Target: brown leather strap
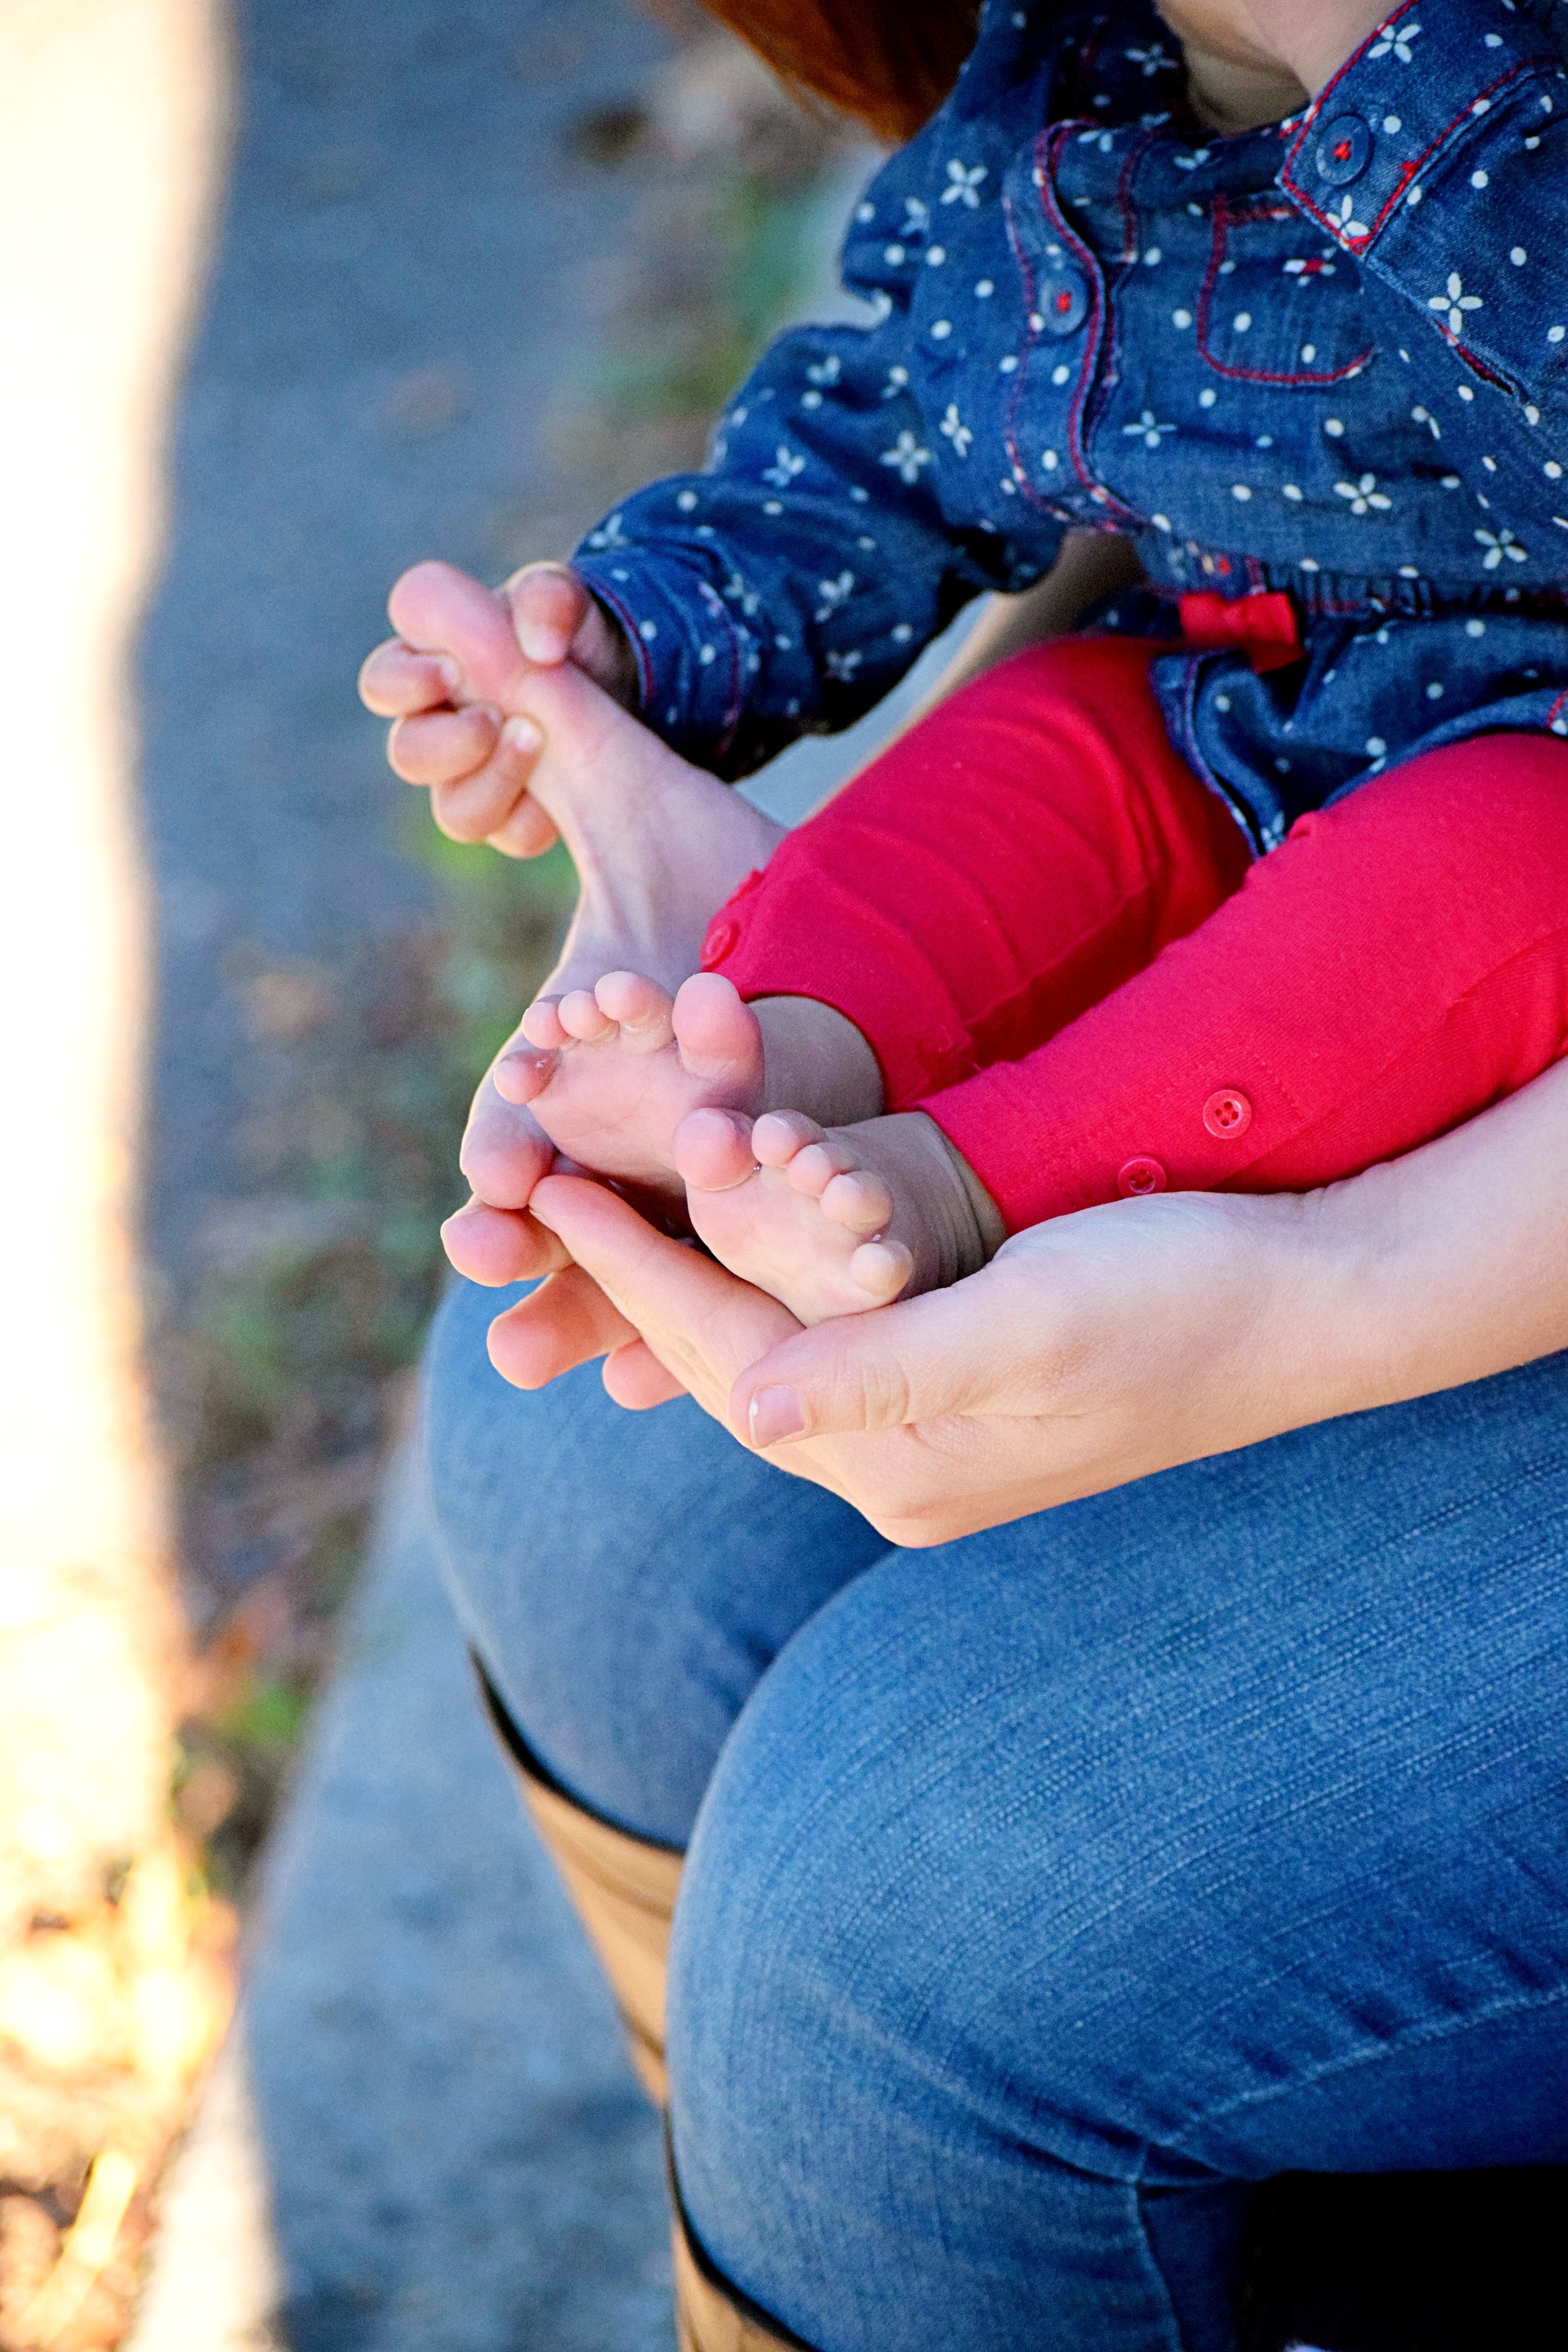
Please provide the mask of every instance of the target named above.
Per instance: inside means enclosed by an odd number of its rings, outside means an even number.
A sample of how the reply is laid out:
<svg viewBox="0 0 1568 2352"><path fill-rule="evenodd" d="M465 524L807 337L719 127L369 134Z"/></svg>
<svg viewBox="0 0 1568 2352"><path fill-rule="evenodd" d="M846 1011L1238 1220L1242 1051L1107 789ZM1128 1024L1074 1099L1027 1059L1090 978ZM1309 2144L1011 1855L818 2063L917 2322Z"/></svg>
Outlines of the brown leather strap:
<svg viewBox="0 0 1568 2352"><path fill-rule="evenodd" d="M683 1859L679 1852L635 1839L589 1812L548 1779L476 1661L481 1694L520 1793L583 1921L620 2010L634 2068L650 2097L660 2106L668 2103L668 2084L664 2056L666 1983L670 1926Z"/></svg>

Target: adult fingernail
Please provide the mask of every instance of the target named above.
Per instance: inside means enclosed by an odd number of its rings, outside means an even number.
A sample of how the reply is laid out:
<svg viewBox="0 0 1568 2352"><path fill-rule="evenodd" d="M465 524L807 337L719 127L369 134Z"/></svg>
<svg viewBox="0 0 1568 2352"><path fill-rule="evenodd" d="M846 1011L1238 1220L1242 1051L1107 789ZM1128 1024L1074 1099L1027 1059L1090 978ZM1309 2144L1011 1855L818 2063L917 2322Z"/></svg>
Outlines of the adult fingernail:
<svg viewBox="0 0 1568 2352"><path fill-rule="evenodd" d="M542 747L544 740L542 730L532 719L523 716L515 716L507 719L501 731L503 741L518 755L531 759L534 758Z"/></svg>
<svg viewBox="0 0 1568 2352"><path fill-rule="evenodd" d="M753 1393L747 1413L752 1444L762 1448L800 1434L805 1427L804 1412L797 1394L791 1387L765 1387Z"/></svg>

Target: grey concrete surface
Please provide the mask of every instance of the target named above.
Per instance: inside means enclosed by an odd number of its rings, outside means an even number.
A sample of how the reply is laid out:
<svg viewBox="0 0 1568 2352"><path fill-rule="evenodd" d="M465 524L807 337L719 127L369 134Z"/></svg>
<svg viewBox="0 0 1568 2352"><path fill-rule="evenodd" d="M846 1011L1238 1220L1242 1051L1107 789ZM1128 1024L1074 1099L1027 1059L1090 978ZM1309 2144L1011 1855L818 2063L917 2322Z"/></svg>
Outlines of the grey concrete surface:
<svg viewBox="0 0 1568 2352"><path fill-rule="evenodd" d="M287 1150L268 1138L302 1097L298 1055L247 1024L244 980L257 966L315 970L348 988L384 942L428 914L429 880L398 848L403 801L353 688L396 571L434 550L493 578L530 554L565 551L606 495L602 454L586 462L561 424L593 370L605 320L657 232L637 176L597 170L572 142L583 117L637 99L670 40L620 0L242 0L234 12L237 131L233 169L173 438L169 549L139 658L144 822L160 914L159 1005L148 1208L150 1254L175 1291L214 1213L252 1214ZM606 1997L480 1724L405 1456L385 1494L366 1577L268 1864L242 2022L172 2183L136 2339L143 2352L656 2352L670 2339L658 2130L625 2063Z"/></svg>
<svg viewBox="0 0 1568 2352"><path fill-rule="evenodd" d="M378 1517L370 1570L343 1630L341 1670L320 1706L285 1816L270 1847L250 1940L244 2011L165 2194L163 2223L131 2352L657 2352L672 2343L659 2125L626 2066L611 2004L547 1859L530 1832L477 1706L464 1650L439 1581L416 1451L405 1447L391 1470Z"/></svg>
<svg viewBox="0 0 1568 2352"><path fill-rule="evenodd" d="M247 1998L245 2034L258 2143L265 2154L282 2284L281 2323L294 2352L654 2352L670 2335L659 2126L627 2068L610 2002L547 1859L530 1832L475 1703L466 1657L438 1580L416 1459L405 1452L390 1477L376 1536L375 1566L346 1627L342 1669L321 1708L296 1793L269 1856Z"/></svg>

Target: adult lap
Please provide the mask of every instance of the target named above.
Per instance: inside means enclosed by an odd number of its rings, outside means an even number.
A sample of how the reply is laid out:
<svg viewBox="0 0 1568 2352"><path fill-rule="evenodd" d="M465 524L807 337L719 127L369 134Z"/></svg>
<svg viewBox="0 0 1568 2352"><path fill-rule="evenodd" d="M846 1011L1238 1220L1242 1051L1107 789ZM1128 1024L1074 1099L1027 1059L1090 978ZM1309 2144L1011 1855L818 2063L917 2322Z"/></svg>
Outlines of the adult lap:
<svg viewBox="0 0 1568 2352"><path fill-rule="evenodd" d="M637 1835L683 1847L723 1741L756 1684L784 1643L847 1580L889 1547L850 1506L756 1459L686 1397L646 1413L626 1413L606 1397L593 1362L530 1394L506 1385L485 1356L486 1328L513 1295L457 1284L434 1329L426 1368L427 1439L437 1522L459 1613L496 1688L542 1763L580 1801Z"/></svg>
<svg viewBox="0 0 1568 2352"><path fill-rule="evenodd" d="M685 1402L627 1418L602 1401L591 1370L533 1398L505 1390L482 1359L490 1296L457 1294L432 1351L431 1421L438 1507L459 1600L499 1685L552 1770L625 1825L679 1844L709 1775L687 1871L671 1970L671 2049L679 2176L698 2234L733 2280L822 2351L1017 2342L1068 2327L1079 2347L1227 2344L1221 2282L1246 2181L1284 2168L1352 2169L1559 2159L1568 2153L1568 2036L1558 2021L1568 1949L1560 1694L1568 1629L1568 1358L1382 1412L1321 1425L919 1555L891 1550L849 1507L761 1464Z"/></svg>

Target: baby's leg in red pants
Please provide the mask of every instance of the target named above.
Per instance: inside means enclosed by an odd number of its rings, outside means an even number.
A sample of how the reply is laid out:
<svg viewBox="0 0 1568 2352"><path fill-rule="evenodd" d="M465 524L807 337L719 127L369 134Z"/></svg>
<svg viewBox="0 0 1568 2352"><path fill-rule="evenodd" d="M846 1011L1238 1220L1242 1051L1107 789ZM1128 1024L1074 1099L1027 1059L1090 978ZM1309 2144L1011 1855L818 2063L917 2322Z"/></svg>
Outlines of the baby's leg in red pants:
<svg viewBox="0 0 1568 2352"><path fill-rule="evenodd" d="M1012 1230L1118 1195L1165 1189L1301 1191L1397 1155L1455 1126L1528 1082L1568 1050L1568 746L1545 735L1496 734L1433 753L1366 783L1331 808L1307 818L1199 928L1034 1052L929 1096L921 1105L980 1178Z"/></svg>
<svg viewBox="0 0 1568 2352"><path fill-rule="evenodd" d="M895 744L779 846L767 868L714 919L703 956L749 999L798 995L829 1004L854 1023L877 1053L889 1109L1037 1045L1140 971L1166 943L1196 927L1240 882L1251 860L1239 828L1173 749L1147 678L1155 647L1123 639L1083 637L1042 646L978 677Z"/></svg>
<svg viewBox="0 0 1568 2352"><path fill-rule="evenodd" d="M1177 1189L1300 1190L1410 1149L1524 1084L1568 1048L1568 747L1544 736L1489 736L1406 765L1299 825L1287 845L1250 869L1227 816L1173 753L1145 679L1150 649L1088 640L1047 647L982 679L904 740L781 849L761 884L725 910L710 957L748 995L814 995L855 1021L879 1055L889 1104L922 1109L1006 1229L1125 1194ZM921 1189L927 1168L901 1154L919 1118L878 1120L828 1139L873 1179L862 1203L842 1197L844 1225L910 1237L904 1259L928 1283L952 1250L927 1246L901 1193ZM718 1254L810 1315L875 1301L799 1276L799 1249L781 1286L744 1233L752 1153L731 1144L695 1181L731 1189L692 1211ZM778 1183L798 1171L757 1129L752 1137L778 1222ZM824 1160L808 1190L827 1206L834 1195ZM861 1214L875 1196L889 1204L882 1229Z"/></svg>

